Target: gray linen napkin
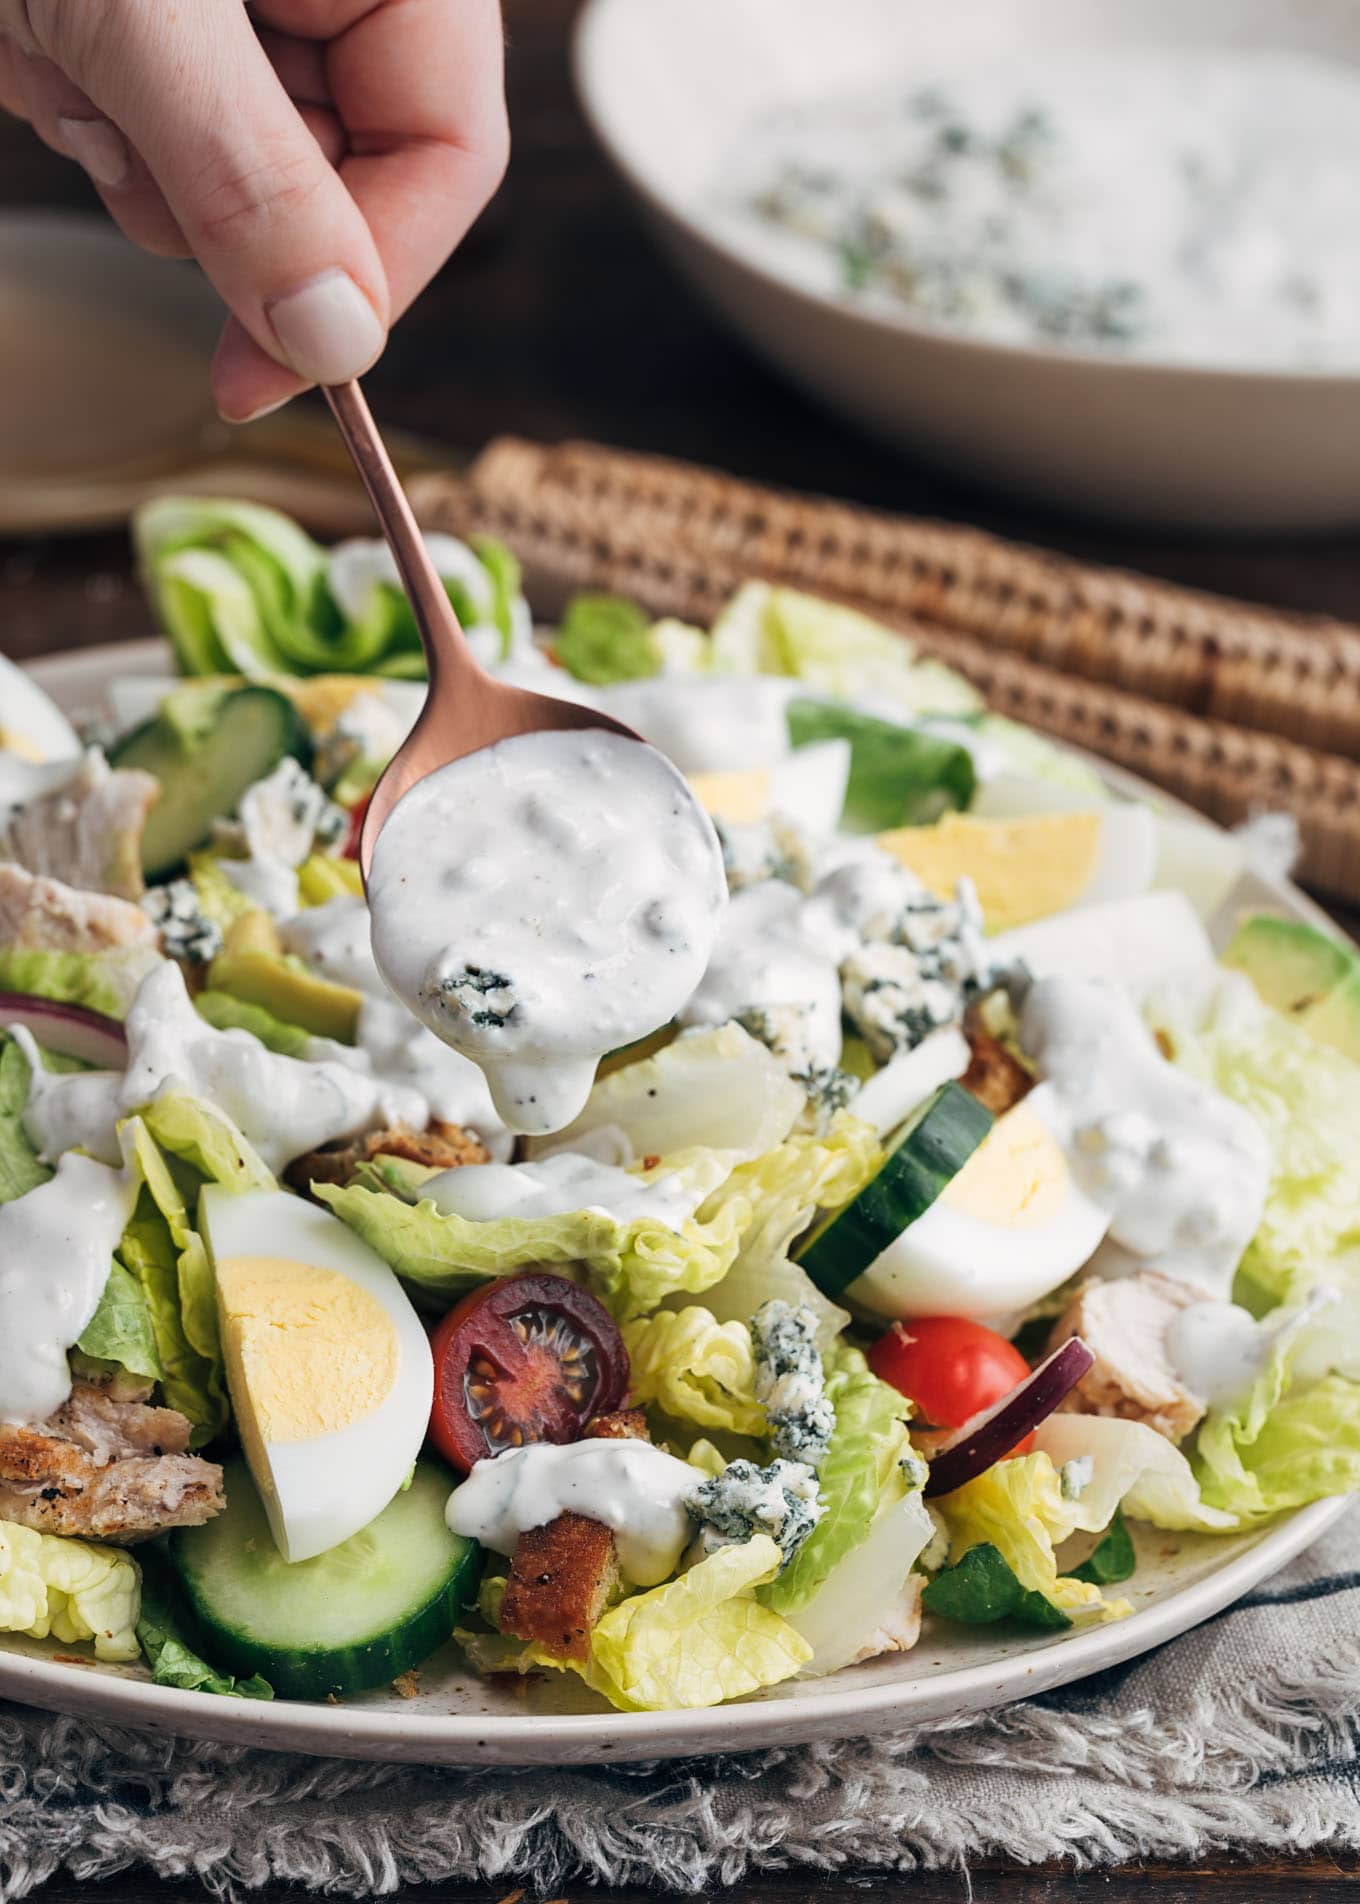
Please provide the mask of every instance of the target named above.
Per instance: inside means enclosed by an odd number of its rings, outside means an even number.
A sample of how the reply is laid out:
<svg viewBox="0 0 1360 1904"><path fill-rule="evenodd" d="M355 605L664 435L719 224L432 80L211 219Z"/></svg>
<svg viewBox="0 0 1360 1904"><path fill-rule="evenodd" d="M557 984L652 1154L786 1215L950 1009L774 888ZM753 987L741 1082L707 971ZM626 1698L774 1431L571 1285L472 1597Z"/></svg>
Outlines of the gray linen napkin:
<svg viewBox="0 0 1360 1904"><path fill-rule="evenodd" d="M963 1865L985 1855L1099 1866L1139 1856L1192 1857L1223 1847L1260 1853L1360 1845L1360 1515L1353 1512L1289 1568L1212 1621L1144 1658L991 1715L918 1728L902 1735L651 1767L477 1772L363 1765L213 1746L0 1707L0 1901L22 1897L60 1868L86 1880L143 1864L164 1877L197 1877L218 1892L285 1880L356 1898L414 1880L501 1879L556 1889L574 1877L695 1889L733 1882L754 1869Z"/></svg>

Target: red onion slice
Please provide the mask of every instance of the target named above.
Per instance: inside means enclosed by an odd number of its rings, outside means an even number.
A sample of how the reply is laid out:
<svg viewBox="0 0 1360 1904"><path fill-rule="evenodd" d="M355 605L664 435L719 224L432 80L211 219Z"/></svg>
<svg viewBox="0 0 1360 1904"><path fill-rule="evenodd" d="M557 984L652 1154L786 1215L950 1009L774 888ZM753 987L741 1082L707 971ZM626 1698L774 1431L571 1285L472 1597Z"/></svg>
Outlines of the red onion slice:
<svg viewBox="0 0 1360 1904"><path fill-rule="evenodd" d="M957 1429L933 1457L923 1493L928 1497L950 1493L1007 1456L1022 1439L1053 1413L1094 1364L1094 1356L1079 1336L1066 1341L1010 1393Z"/></svg>
<svg viewBox="0 0 1360 1904"><path fill-rule="evenodd" d="M109 1070L123 1070L127 1062L127 1046L124 1028L119 1022L83 1007L23 994L0 992L0 1027L25 1026L43 1049Z"/></svg>

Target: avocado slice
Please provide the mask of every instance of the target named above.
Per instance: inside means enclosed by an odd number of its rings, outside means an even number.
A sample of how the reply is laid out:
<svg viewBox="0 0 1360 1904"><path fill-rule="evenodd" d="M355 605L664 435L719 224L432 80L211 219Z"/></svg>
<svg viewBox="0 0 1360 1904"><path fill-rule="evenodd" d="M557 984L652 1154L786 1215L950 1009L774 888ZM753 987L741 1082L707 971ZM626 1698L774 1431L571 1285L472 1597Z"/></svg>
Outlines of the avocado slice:
<svg viewBox="0 0 1360 1904"><path fill-rule="evenodd" d="M208 973L208 987L263 1008L284 1024L297 1026L316 1035L354 1044L363 997L358 990L315 976L294 960L262 950L225 950L212 961Z"/></svg>
<svg viewBox="0 0 1360 1904"><path fill-rule="evenodd" d="M1337 989L1360 979L1360 955L1319 929L1303 922L1262 914L1248 918L1239 927L1222 958L1224 963L1247 974L1265 1003L1291 1017L1305 1019L1320 1008Z"/></svg>
<svg viewBox="0 0 1360 1904"><path fill-rule="evenodd" d="M1357 960L1353 971L1321 1001L1305 1012L1300 1021L1310 1035L1360 1064L1360 960Z"/></svg>

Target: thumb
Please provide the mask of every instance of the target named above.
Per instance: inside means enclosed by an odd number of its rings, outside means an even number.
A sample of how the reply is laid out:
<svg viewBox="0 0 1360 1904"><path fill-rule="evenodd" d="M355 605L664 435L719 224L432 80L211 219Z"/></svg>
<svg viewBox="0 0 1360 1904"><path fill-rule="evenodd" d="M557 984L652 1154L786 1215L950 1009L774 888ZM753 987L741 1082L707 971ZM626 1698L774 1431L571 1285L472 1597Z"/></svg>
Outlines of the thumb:
<svg viewBox="0 0 1360 1904"><path fill-rule="evenodd" d="M388 286L376 246L358 207L286 94L239 4L226 0L181 0L172 8L156 0L124 0L97 8L63 9L68 33L83 13L99 15L98 39L77 27L65 55L66 70L136 147L163 194L189 246L243 328L268 355L309 382L339 383L367 371L384 348L389 314Z"/></svg>

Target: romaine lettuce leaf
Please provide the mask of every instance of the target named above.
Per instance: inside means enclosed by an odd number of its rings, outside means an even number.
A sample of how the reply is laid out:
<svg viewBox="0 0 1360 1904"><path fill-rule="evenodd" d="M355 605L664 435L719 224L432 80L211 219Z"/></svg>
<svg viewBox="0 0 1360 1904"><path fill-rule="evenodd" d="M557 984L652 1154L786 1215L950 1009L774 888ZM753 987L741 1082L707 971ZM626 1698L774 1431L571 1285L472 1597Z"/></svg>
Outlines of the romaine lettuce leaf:
<svg viewBox="0 0 1360 1904"><path fill-rule="evenodd" d="M488 535L472 536L470 545L489 577L492 585L491 620L503 638L502 656L509 656L515 640L517 614L523 607L521 564L510 548L499 539Z"/></svg>
<svg viewBox="0 0 1360 1904"><path fill-rule="evenodd" d="M688 1030L652 1055L622 1066L598 1079L579 1118L550 1140L552 1148L579 1148L586 1135L606 1127L623 1133L635 1158L661 1156L698 1146L738 1152L749 1158L769 1151L787 1138L804 1107L804 1094L769 1050L733 1021L719 1027Z"/></svg>
<svg viewBox="0 0 1360 1904"><path fill-rule="evenodd" d="M277 1188L275 1177L233 1122L211 1102L180 1092L167 1092L141 1110L141 1120L161 1149L184 1161L202 1178L238 1190Z"/></svg>
<svg viewBox="0 0 1360 1904"><path fill-rule="evenodd" d="M792 676L807 682L816 692L838 699L884 705L896 712L972 714L982 706L981 696L959 675L935 661L916 662L910 642L898 632L853 609L788 588L751 581L738 590L713 627L713 664L718 671Z"/></svg>
<svg viewBox="0 0 1360 1904"><path fill-rule="evenodd" d="M899 1462L908 1448L907 1421L911 1407L905 1397L872 1374L861 1353L848 1347L840 1348L826 1382L826 1395L835 1408L836 1420L829 1447L817 1470L823 1515L783 1573L761 1590L762 1601L780 1613L793 1614L806 1607L825 1585L833 1569L864 1542L879 1513L902 1499L908 1489Z"/></svg>
<svg viewBox="0 0 1360 1904"><path fill-rule="evenodd" d="M1008 772L1070 788L1073 792L1090 795L1100 803L1109 799L1109 792L1093 765L1030 728L988 711L970 725L981 748L1003 758Z"/></svg>
<svg viewBox="0 0 1360 1904"><path fill-rule="evenodd" d="M163 960L152 946L125 947L94 954L48 951L0 945L0 990L29 995L80 1006L122 1021L144 977Z"/></svg>
<svg viewBox="0 0 1360 1904"><path fill-rule="evenodd" d="M17 1044L0 1033L0 1204L14 1200L49 1180L53 1173L49 1167L41 1163L23 1128L22 1115L28 1097L30 1073L27 1060Z"/></svg>
<svg viewBox="0 0 1360 1904"><path fill-rule="evenodd" d="M646 1217L626 1224L597 1209L530 1219L508 1217L482 1223L440 1211L429 1198L410 1205L399 1197L354 1184L344 1188L316 1183L312 1189L404 1278L443 1296L453 1296L476 1283L532 1264L583 1265L591 1285L621 1321L649 1311L674 1292L699 1293L718 1280L733 1260L750 1208L740 1199L725 1202L710 1221L691 1219L677 1231Z"/></svg>
<svg viewBox="0 0 1360 1904"><path fill-rule="evenodd" d="M142 1562L141 1604L135 1632L155 1684L229 1697L269 1700L274 1697L272 1686L258 1674L240 1680L215 1670L194 1651L185 1638L170 1568L153 1550Z"/></svg>
<svg viewBox="0 0 1360 1904"><path fill-rule="evenodd" d="M976 773L972 756L964 746L922 730L878 717L851 706L800 698L789 703L786 716L791 743L795 749L838 738L850 742L851 762L841 823L849 831L875 833L936 820L946 811L967 808L976 788Z"/></svg>
<svg viewBox="0 0 1360 1904"><path fill-rule="evenodd" d="M765 1414L754 1393L755 1368L750 1332L742 1322L718 1323L707 1309L692 1304L676 1312L664 1311L624 1324L623 1335L631 1366L630 1392L638 1404L657 1407L673 1419L707 1429L757 1436L765 1432Z"/></svg>
<svg viewBox="0 0 1360 1904"><path fill-rule="evenodd" d="M1197 1036L1178 1026L1171 1030L1175 1061L1214 1086L1257 1118L1271 1144L1274 1169L1261 1226L1245 1253L1239 1272L1239 1298L1258 1311L1281 1301L1297 1301L1319 1283L1360 1291L1360 1154L1354 1138L1360 1127L1360 1066L1317 1041L1282 1015L1261 1007L1244 1020L1225 1011Z"/></svg>
<svg viewBox="0 0 1360 1904"><path fill-rule="evenodd" d="M661 670L661 657L651 638L651 618L632 600L606 594L580 594L569 600L554 642L555 656L577 680L599 685L652 676Z"/></svg>
<svg viewBox="0 0 1360 1904"><path fill-rule="evenodd" d="M1109 1526L1120 1506L1127 1517L1170 1531L1225 1532L1237 1526L1235 1517L1202 1502L1199 1484L1185 1455L1170 1440L1142 1422L1058 1411L1036 1429L1036 1448L1047 1455L1058 1472L1071 1460L1089 1457L1092 1463L1091 1477L1078 1496L1066 1503L1072 1531L1099 1532Z"/></svg>
<svg viewBox="0 0 1360 1904"><path fill-rule="evenodd" d="M951 1560L957 1565L971 1549L987 1543L999 1553L1023 1590L1038 1594L1070 1619L1115 1619L1133 1610L1125 1601L1106 1602L1096 1584L1059 1575L1055 1549L1083 1524L1080 1497L1073 1501L1063 1494L1058 1472L1048 1454L1041 1451L1002 1461L935 1503L949 1531Z"/></svg>
<svg viewBox="0 0 1360 1904"><path fill-rule="evenodd" d="M87 1356L121 1367L130 1374L154 1381L162 1380L163 1372L149 1305L142 1284L115 1257L97 1309L78 1340L77 1348Z"/></svg>
<svg viewBox="0 0 1360 1904"><path fill-rule="evenodd" d="M39 1639L53 1638L64 1645L92 1641L97 1659L128 1662L140 1656L135 1631L140 1605L140 1577L136 1562L127 1554L83 1540L44 1534L0 1519L0 1631L18 1633Z"/></svg>
<svg viewBox="0 0 1360 1904"><path fill-rule="evenodd" d="M914 1638L918 1622L915 1601L917 1583L908 1581L914 1565L934 1534L934 1525L918 1491L909 1493L879 1511L863 1541L853 1547L832 1567L823 1584L802 1609L788 1615L789 1622L813 1648L812 1658L802 1669L804 1676L818 1676L839 1670L862 1656L885 1650L904 1650Z"/></svg>
<svg viewBox="0 0 1360 1904"><path fill-rule="evenodd" d="M589 1680L620 1710L657 1711L712 1706L788 1679L810 1659L812 1649L804 1639L756 1597L756 1589L774 1578L780 1563L780 1551L768 1536L758 1535L748 1542L722 1547L667 1584L625 1599L603 1615L592 1633Z"/></svg>

